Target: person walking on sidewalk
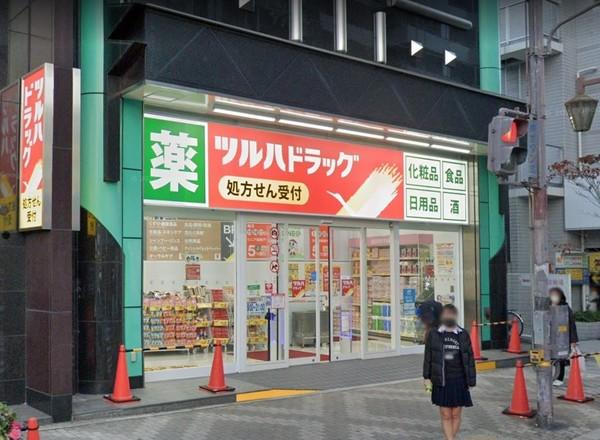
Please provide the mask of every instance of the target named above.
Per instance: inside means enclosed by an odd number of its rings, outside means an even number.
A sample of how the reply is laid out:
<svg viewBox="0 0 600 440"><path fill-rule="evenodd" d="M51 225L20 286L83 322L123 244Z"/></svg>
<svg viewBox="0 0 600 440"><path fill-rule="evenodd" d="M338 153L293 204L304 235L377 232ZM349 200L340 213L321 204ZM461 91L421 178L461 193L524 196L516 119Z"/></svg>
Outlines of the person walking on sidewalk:
<svg viewBox="0 0 600 440"><path fill-rule="evenodd" d="M571 347L571 353L575 353L578 341L578 337L574 314L573 311L567 302L563 290L557 287L554 287L549 290L550 298L552 305L565 305L568 307L569 327L569 339ZM562 386L564 382L565 370L567 365L569 365L569 359L561 359L557 362L558 374L553 384L555 386ZM575 359L574 361L579 361L579 359Z"/></svg>
<svg viewBox="0 0 600 440"><path fill-rule="evenodd" d="M431 392L431 402L440 408L442 429L446 440L455 440L461 423L462 408L473 406L469 388L476 386L476 373L474 357L469 334L457 324L458 314L457 308L451 304L447 304L442 309L439 327L430 331L427 335L423 368L423 375L426 389Z"/></svg>

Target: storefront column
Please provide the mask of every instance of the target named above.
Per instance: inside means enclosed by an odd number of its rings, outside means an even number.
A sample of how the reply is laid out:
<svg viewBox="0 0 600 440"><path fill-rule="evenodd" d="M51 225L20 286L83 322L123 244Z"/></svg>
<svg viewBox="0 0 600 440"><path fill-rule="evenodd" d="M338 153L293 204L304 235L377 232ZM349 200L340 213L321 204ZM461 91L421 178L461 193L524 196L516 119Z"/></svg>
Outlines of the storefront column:
<svg viewBox="0 0 600 440"><path fill-rule="evenodd" d="M123 223L123 274L124 290L123 294L124 304L123 322L124 342L127 348L142 348L143 344L142 329L142 285L143 255L142 246L143 202L142 187L143 183L142 166L142 152L143 102L123 99L121 103L121 119L122 134L121 138L123 197L122 203ZM132 387L138 388L143 386L143 353L133 353L128 354L128 370Z"/></svg>
<svg viewBox="0 0 600 440"><path fill-rule="evenodd" d="M121 182L104 182L104 139L105 135L104 114L105 91L104 80L104 2L93 0L81 0L80 5L81 106L81 189L82 225L78 246L79 293L78 299L78 391L84 393L105 393L110 391L114 377L118 347L122 340L123 293L122 276L122 239Z"/></svg>
<svg viewBox="0 0 600 440"><path fill-rule="evenodd" d="M495 320L504 319L506 307L506 275L507 271L506 250L505 218L502 212L501 201L501 193L504 189L499 186L495 177L487 171L487 157L479 157L479 179L480 247L480 302L479 321L486 322L486 310L490 311L490 319ZM480 66L480 85L481 89L499 93L501 88L500 77L501 71L500 66L499 43L498 5L496 0L479 0L479 44ZM482 335L483 344L492 348L504 345L505 336L499 326L495 331L493 336L489 326L483 328Z"/></svg>

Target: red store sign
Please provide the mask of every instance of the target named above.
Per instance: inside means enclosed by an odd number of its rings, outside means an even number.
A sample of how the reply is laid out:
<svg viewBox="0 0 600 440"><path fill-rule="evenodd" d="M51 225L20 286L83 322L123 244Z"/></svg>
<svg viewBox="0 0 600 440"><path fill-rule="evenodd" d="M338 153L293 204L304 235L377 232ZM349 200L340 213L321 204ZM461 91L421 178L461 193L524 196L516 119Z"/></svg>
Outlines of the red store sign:
<svg viewBox="0 0 600 440"><path fill-rule="evenodd" d="M396 150L363 146L354 144L215 123L208 123L209 191L209 204L211 208L272 212L301 213L319 215L398 220L404 218L403 183L403 152Z"/></svg>
<svg viewBox="0 0 600 440"><path fill-rule="evenodd" d="M19 230L38 229L49 229L51 225L51 186L52 160L51 156L52 138L52 108L51 101L53 94L53 67L50 63L45 65L23 77L21 81L21 108L20 141L19 148L20 155L19 224Z"/></svg>

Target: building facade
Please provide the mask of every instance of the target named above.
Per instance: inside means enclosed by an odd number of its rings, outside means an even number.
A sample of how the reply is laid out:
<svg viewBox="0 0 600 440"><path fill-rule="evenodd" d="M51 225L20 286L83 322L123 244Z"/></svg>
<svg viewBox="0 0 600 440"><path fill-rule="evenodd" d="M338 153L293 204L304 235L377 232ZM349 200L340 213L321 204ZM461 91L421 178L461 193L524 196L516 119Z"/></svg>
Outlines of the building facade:
<svg viewBox="0 0 600 440"><path fill-rule="evenodd" d="M422 332L415 312L421 302L431 299L458 305L463 323L502 320L506 314L507 196L486 169L487 124L500 107L519 107L524 103L501 96L496 2L428 2L407 9L403 2L354 0L323 2L294 1L100 2L83 0L72 6L71 27L77 37L66 66L81 69L81 108L80 215L79 231L8 232L0 245L32 256L8 294L25 296L24 304L13 303L10 313L25 313L40 287L26 278L32 265L44 265L49 257L35 249L37 238L59 233L71 241L49 246L61 255L49 260L72 284L48 285L48 316L68 319L69 326L47 342L50 365L44 373L23 368L20 378L0 378L13 393L8 400L27 402L52 414L58 420L70 417L72 393L106 393L112 386L119 343L127 345L130 382L138 388L148 381L207 376L214 346L222 345L227 373L411 353L422 350ZM38 344L32 319L1 337L27 340L25 352L10 355L23 365ZM507 335L498 327L483 333L484 346L503 346ZM5 81L8 85L36 66L16 67L9 62ZM70 376L51 362L57 358L72 365ZM63 389L44 387L60 371Z"/></svg>
<svg viewBox="0 0 600 440"><path fill-rule="evenodd" d="M599 153L600 122L596 116L590 131L577 135L572 129L563 104L575 95L575 81L578 76L593 77L600 75L600 46L593 35L600 16L600 10L593 9L559 29L551 44L552 52L545 60L546 102L547 121L546 126L547 159L549 164L565 160L575 160L579 157ZM550 181L549 196L549 228L551 261L557 274L570 274L570 282L562 281L574 310L586 310L595 305L590 302L591 291L595 290L595 269L588 263L595 260L595 255L600 245L599 224L594 225L594 214L586 214L586 202L577 204L576 196L562 179L555 178ZM529 203L527 193L520 189L510 189L511 228L510 233L510 262L508 266L508 307L524 314L526 322L531 322L530 289L525 268L530 264ZM523 99L527 99L527 86L523 48L526 34L526 23L525 16L527 3L522 1L500 1L499 5L500 29L500 46L502 61L502 93ZM545 28L548 34L556 24L589 6L591 2L582 1L564 2L546 1L544 5ZM578 224L566 215L565 204L570 201L576 204L569 209L578 217L592 219L585 225ZM587 87L585 93L598 99L600 86Z"/></svg>

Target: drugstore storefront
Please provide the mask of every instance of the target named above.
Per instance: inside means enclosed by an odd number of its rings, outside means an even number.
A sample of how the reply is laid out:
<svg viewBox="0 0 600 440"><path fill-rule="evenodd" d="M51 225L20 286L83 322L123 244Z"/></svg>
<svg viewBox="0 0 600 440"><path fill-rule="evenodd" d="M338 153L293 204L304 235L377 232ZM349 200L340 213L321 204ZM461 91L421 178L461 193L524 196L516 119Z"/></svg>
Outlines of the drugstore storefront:
<svg viewBox="0 0 600 440"><path fill-rule="evenodd" d="M145 106L143 118L143 298L142 317L144 375L147 381L207 375L215 344L223 344L226 371L232 372L292 365L411 353L421 350L423 331L415 315L419 304L431 298L463 308L463 226L474 222L469 207L469 187L474 164L463 154L435 154L431 148L424 148L431 135L366 124L360 129L357 122L298 111L295 122L321 117L320 127L353 127L346 136L318 133L314 126L291 130L276 117L277 124L249 124L240 115L258 115L249 110L216 120L214 109L232 109L253 105L238 99L208 98L218 103L204 117ZM380 131L392 142L369 137L368 133ZM450 138L438 141L449 145L462 141ZM286 109L273 109L274 114L285 115Z"/></svg>
<svg viewBox="0 0 600 440"><path fill-rule="evenodd" d="M228 372L418 352L422 335L414 320L416 306L429 297L458 304L465 320L502 320L505 308L504 220L496 179L485 170L487 124L501 107L514 108L522 104L492 93L373 62L147 4L125 5L106 15L98 2L84 2L82 10L82 105L81 193L82 217L78 261L80 319L78 323L78 391L84 393L106 393L113 384L116 347L125 342L131 386L140 387L147 381L207 375L214 343L225 345L225 367ZM482 333L483 342L501 346L506 336ZM444 66L442 55L439 69L478 69L476 64ZM484 47L498 47L492 34ZM482 76L493 71L482 64Z"/></svg>

